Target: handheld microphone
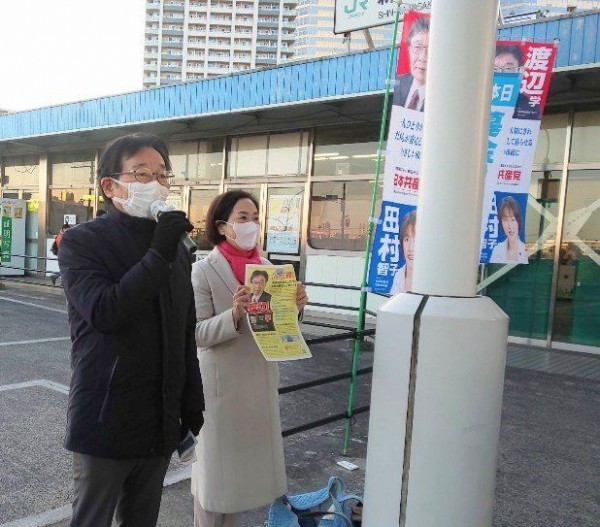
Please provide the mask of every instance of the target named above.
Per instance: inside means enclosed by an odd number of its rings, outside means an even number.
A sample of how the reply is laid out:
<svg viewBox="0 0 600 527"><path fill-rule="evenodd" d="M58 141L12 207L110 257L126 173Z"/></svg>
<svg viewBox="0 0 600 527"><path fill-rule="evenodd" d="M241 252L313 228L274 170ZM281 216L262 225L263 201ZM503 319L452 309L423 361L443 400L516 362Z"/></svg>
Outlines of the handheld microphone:
<svg viewBox="0 0 600 527"><path fill-rule="evenodd" d="M153 218L157 221L162 213L176 210L172 205L164 201L156 200L150 206L150 212ZM197 249L196 245L193 241L188 235L185 231L180 237L180 241L184 246L189 253L195 253Z"/></svg>

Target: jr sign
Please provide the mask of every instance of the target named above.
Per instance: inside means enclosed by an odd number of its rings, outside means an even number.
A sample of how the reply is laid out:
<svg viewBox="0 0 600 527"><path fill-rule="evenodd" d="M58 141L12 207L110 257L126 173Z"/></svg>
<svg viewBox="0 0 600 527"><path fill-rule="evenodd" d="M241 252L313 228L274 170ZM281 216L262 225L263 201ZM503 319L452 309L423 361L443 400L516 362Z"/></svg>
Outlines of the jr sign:
<svg viewBox="0 0 600 527"><path fill-rule="evenodd" d="M399 2L396 0L336 0L335 13L334 33L340 34L382 25L393 24L395 19L396 11ZM415 10L424 11L431 8L431 0L408 0L400 3L401 16L408 10Z"/></svg>

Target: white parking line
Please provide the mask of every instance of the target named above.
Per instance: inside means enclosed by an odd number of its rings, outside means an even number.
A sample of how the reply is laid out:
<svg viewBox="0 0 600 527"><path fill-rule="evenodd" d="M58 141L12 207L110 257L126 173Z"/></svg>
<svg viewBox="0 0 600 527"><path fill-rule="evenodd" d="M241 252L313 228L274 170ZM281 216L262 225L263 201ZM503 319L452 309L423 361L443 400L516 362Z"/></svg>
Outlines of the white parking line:
<svg viewBox="0 0 600 527"><path fill-rule="evenodd" d="M69 393L69 387L65 385L52 381L44 379L38 379L40 380L35 380L18 383L4 385L0 385L0 392L18 389L33 387L44 387L60 393L67 394Z"/></svg>
<svg viewBox="0 0 600 527"><path fill-rule="evenodd" d="M70 340L70 337L58 337L54 338L38 339L30 340L16 341L4 342L0 342L0 348L6 346L20 345L33 344L41 343L54 342Z"/></svg>
<svg viewBox="0 0 600 527"><path fill-rule="evenodd" d="M0 300L28 306L63 314L67 314L68 313L64 310L53 308L32 303L18 300L8 297L0 296Z"/></svg>
<svg viewBox="0 0 600 527"><path fill-rule="evenodd" d="M49 510L39 514L16 520L0 525L0 527L45 527L69 518L72 516L72 505L66 505L58 508ZM170 472L166 475L163 485L165 487L181 482L191 477L191 466L187 466Z"/></svg>

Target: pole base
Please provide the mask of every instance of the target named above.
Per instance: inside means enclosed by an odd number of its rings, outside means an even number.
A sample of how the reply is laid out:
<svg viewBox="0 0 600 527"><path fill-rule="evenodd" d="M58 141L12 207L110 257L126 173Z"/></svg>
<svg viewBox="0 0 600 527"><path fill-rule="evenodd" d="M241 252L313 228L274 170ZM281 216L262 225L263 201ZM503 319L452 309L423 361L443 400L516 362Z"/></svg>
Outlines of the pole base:
<svg viewBox="0 0 600 527"><path fill-rule="evenodd" d="M497 445L500 422L508 327L508 318L488 297L463 298L436 297L413 294L400 294L385 304L378 313L365 488L364 527L439 527L488 527L491 523L494 497Z"/></svg>

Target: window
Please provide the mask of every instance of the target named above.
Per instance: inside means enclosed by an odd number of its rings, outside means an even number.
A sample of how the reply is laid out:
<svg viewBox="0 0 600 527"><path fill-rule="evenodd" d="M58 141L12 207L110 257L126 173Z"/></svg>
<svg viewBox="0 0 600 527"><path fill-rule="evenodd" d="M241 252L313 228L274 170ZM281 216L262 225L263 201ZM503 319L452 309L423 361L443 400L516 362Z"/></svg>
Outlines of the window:
<svg viewBox="0 0 600 527"><path fill-rule="evenodd" d="M78 188L60 189L56 188L51 191L49 207L48 235L56 235L65 221L65 215L71 215L75 216L77 224L82 223L91 219L94 197L92 188Z"/></svg>
<svg viewBox="0 0 600 527"><path fill-rule="evenodd" d="M377 157L379 128L377 123L362 123L358 125L348 125L331 128L318 129L315 137L314 176L336 176L359 175L371 176L375 174ZM381 167L383 172L383 163Z"/></svg>
<svg viewBox="0 0 600 527"><path fill-rule="evenodd" d="M212 247L206 237L206 218L209 206L213 200L219 193L217 189L192 189L190 195L190 203L189 218L195 228L190 235L200 250L210 250Z"/></svg>
<svg viewBox="0 0 600 527"><path fill-rule="evenodd" d="M16 157L5 158L4 163L3 178L3 185L13 187L17 186L21 187L26 186L37 186L39 177L38 156L14 156Z"/></svg>
<svg viewBox="0 0 600 527"><path fill-rule="evenodd" d="M310 246L316 249L359 251L364 251L373 186L373 181L358 181L356 182L330 182L316 183L312 184L309 233L308 241ZM381 187L379 193L379 201L381 196Z"/></svg>
<svg viewBox="0 0 600 527"><path fill-rule="evenodd" d="M552 114L543 116L535 154L534 163L544 164L553 163L562 163L564 160L568 114Z"/></svg>
<svg viewBox="0 0 600 527"><path fill-rule="evenodd" d="M600 154L598 151L598 145L600 142L600 112L599 111L589 112L576 113L574 117L573 138L571 152L571 162L600 162Z"/></svg>
<svg viewBox="0 0 600 527"><path fill-rule="evenodd" d="M59 154L53 157L51 163L51 183L53 186L62 185L87 185L92 184L94 180L95 162L95 154L92 152L80 152L74 153Z"/></svg>
<svg viewBox="0 0 600 527"><path fill-rule="evenodd" d="M229 177L233 179L240 177L291 176L306 175L308 163L308 132L295 132L291 133L235 137L231 139L231 145L229 153Z"/></svg>
<svg viewBox="0 0 600 527"><path fill-rule="evenodd" d="M207 141L190 141L171 143L169 146L170 158L172 165L172 169L177 180L193 181L196 180L221 180L222 176L223 146L223 139L216 139Z"/></svg>

